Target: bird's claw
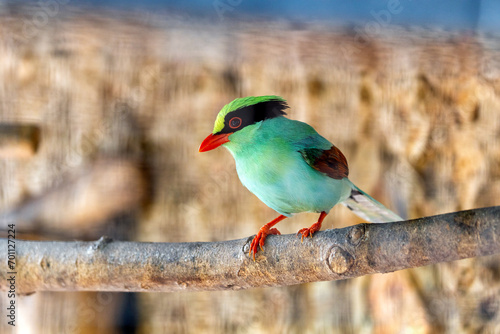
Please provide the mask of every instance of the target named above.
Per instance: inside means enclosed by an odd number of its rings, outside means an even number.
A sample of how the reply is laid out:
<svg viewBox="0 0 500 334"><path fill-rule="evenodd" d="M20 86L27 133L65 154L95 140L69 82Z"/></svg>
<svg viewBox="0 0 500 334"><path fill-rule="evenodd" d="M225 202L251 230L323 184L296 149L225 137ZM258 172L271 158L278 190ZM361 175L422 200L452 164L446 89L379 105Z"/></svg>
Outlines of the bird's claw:
<svg viewBox="0 0 500 334"><path fill-rule="evenodd" d="M321 225L319 225L321 224L317 222L311 226L307 228L303 228L301 229L297 232L296 236L300 236L298 235L301 234L301 241L302 243L305 236L307 238L309 235L312 239L313 234L319 230Z"/></svg>
<svg viewBox="0 0 500 334"><path fill-rule="evenodd" d="M310 233L309 228L302 228L304 229L300 229L297 233L296 236L299 236L300 233L301 237L301 242L303 242L304 237L306 237L310 235L312 238L312 233Z"/></svg>
<svg viewBox="0 0 500 334"><path fill-rule="evenodd" d="M259 248L260 248L262 252L264 250L264 246L265 240L266 239L268 235L281 235L281 234L278 229L274 228L269 229L269 228L264 227L259 230L259 231L254 238L251 243L249 251L249 256L252 256L252 252L253 254L253 259L255 262L255 256Z"/></svg>

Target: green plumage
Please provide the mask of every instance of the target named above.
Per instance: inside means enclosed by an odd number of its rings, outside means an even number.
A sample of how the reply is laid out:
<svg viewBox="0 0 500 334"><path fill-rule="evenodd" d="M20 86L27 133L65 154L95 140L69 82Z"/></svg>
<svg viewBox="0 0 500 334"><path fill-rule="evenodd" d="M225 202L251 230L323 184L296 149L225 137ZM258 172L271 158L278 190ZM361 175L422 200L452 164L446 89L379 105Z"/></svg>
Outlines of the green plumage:
<svg viewBox="0 0 500 334"><path fill-rule="evenodd" d="M355 213L372 222L380 222L402 220L398 216L355 186L347 177L347 163L339 151L332 150L333 145L306 123L285 118L282 109L287 107L285 99L270 95L266 96L239 98L224 106L217 116L212 134L217 135L224 129L228 139L222 145L230 151L235 159L237 171L241 182L267 205L282 215L289 216L295 213L310 211L328 213L333 206L342 202ZM326 169L336 170L337 164L343 164L345 171L344 176L333 178L320 170ZM253 122L251 117L256 117Z"/></svg>
<svg viewBox="0 0 500 334"><path fill-rule="evenodd" d="M323 151L322 149L314 148L306 148L301 150L300 151L300 152L303 158L309 165L313 165L317 160L323 153Z"/></svg>
<svg viewBox="0 0 500 334"><path fill-rule="evenodd" d="M352 191L348 179L336 180L314 169L304 160L300 151L309 148L315 148L319 150L327 150L333 145L320 135L311 127L305 123L293 120L281 116L246 127L228 137L230 142L223 144L233 155L240 180L245 186L267 205L281 214L288 216L294 213L305 212L329 212L334 205L348 197Z"/></svg>

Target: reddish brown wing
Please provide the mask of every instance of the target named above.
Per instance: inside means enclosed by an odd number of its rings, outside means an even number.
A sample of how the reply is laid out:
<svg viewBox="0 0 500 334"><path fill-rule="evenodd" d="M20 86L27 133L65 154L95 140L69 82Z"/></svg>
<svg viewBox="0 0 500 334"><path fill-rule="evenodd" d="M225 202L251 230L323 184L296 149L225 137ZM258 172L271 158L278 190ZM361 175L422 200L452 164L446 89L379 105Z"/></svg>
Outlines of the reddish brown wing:
<svg viewBox="0 0 500 334"><path fill-rule="evenodd" d="M299 151L302 155L305 161L313 168L327 175L332 178L337 179L341 179L349 176L348 166L346 158L338 148L333 146L328 150L323 150L315 148L307 148Z"/></svg>

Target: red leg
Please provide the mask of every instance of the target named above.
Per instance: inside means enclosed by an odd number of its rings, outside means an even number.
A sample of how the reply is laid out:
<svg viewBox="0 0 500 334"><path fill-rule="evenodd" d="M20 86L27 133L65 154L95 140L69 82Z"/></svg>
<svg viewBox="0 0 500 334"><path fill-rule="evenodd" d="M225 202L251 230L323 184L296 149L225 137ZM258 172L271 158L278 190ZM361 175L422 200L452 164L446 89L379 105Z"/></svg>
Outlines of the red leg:
<svg viewBox="0 0 500 334"><path fill-rule="evenodd" d="M320 216L317 222L312 225L308 228L304 228L300 229L297 233L297 237L300 233L302 235L301 240L302 242L304 237L310 236L312 238L313 234L321 229L321 226L324 219L327 215L327 213L323 211L324 212L321 212Z"/></svg>
<svg viewBox="0 0 500 334"><path fill-rule="evenodd" d="M263 250L263 246L267 235L273 234L274 235L280 235L281 233L275 228L270 228L287 217L283 215L281 215L270 222L266 224L262 227L260 229L254 238L250 246L249 255L252 255L253 251L253 258L255 261L255 255L258 250L258 246L260 246L260 249Z"/></svg>

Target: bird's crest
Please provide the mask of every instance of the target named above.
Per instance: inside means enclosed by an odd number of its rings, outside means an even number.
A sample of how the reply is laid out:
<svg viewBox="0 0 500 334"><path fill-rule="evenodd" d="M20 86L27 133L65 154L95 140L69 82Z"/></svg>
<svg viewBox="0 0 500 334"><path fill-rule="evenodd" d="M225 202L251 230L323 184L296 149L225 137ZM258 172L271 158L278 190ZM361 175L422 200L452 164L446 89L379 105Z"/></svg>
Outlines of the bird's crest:
<svg viewBox="0 0 500 334"><path fill-rule="evenodd" d="M227 114L247 108L253 111L258 108L262 115L258 115L263 119L261 120L279 116L286 115L284 110L288 108L287 101L278 96L270 95L265 96L255 96L240 98L238 98L227 104L223 107L217 116L214 126L213 133L219 133L225 128L225 118Z"/></svg>

